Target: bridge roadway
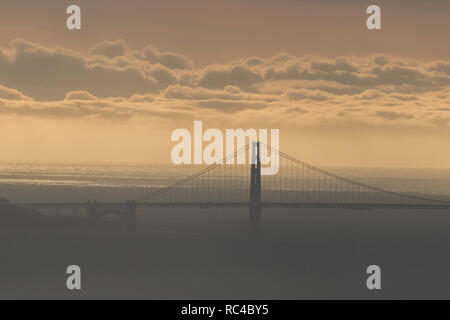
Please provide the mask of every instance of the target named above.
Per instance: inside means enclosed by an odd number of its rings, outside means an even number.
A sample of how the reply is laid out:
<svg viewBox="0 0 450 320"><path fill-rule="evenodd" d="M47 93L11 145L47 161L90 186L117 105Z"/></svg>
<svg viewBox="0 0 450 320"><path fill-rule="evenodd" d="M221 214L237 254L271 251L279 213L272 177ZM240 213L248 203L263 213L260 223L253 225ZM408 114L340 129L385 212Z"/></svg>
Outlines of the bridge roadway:
<svg viewBox="0 0 450 320"><path fill-rule="evenodd" d="M450 210L450 204L412 204L362 203L308 203L286 202L261 202L261 208L313 208L324 209L329 208L352 209L425 209L446 210ZM136 202L136 208L168 207L179 208L194 207L204 208L213 207L249 207L249 202L164 202ZM10 204L32 209L68 209L85 208L87 203L12 203ZM100 208L121 208L125 207L126 203L108 202L100 202L96 204Z"/></svg>

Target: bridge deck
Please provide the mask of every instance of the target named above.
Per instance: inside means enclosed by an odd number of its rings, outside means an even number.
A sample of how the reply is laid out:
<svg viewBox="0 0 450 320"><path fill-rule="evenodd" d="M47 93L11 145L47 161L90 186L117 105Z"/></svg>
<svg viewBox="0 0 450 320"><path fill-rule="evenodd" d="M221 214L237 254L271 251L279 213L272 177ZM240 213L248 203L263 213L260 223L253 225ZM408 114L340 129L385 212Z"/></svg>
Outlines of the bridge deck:
<svg viewBox="0 0 450 320"><path fill-rule="evenodd" d="M366 203L308 203L286 202L262 202L261 205L264 208L331 208L354 209L433 209L450 210L450 204L388 204ZM202 207L249 207L249 202L176 202L172 203L166 202L137 202L136 205L139 208L164 207ZM16 203L13 205L29 208L41 209L64 208L83 208L87 205L84 203ZM98 203L98 207L124 207L125 203Z"/></svg>

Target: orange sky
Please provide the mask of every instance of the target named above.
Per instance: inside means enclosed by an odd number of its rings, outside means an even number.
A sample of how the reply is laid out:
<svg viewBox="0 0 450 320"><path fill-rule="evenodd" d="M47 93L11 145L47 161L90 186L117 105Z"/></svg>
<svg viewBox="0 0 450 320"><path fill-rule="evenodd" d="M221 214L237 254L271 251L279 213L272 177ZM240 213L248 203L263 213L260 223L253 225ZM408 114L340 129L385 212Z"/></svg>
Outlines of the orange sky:
<svg viewBox="0 0 450 320"><path fill-rule="evenodd" d="M281 150L315 164L336 165L450 167L448 140L450 136L450 45L448 38L450 1L374 1L382 7L382 31L368 31L365 26L365 9L369 3L362 1L249 1L126 1L39 1L5 0L0 13L0 119L0 161L98 161L165 162L170 161L170 132L181 127L191 129L194 120L202 120L206 128L280 128ZM83 18L81 31L68 31L65 27L65 6L80 3Z"/></svg>

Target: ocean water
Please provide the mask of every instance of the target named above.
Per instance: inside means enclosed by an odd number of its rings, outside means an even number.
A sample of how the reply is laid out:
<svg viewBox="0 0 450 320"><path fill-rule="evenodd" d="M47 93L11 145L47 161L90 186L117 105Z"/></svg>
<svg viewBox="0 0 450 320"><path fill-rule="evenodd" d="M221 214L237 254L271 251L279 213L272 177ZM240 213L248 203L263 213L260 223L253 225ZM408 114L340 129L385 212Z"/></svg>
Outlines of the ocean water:
<svg viewBox="0 0 450 320"><path fill-rule="evenodd" d="M95 198L104 201L126 200L138 198L148 193L154 188L168 186L206 167L197 165L181 166L161 164L62 163L0 163L0 196L15 201L79 201ZM376 187L398 192L426 195L450 200L450 169L400 168L335 167L324 169L341 176ZM248 182L248 165L237 173L239 179L244 178L244 184ZM281 167L278 174L283 176L288 171Z"/></svg>

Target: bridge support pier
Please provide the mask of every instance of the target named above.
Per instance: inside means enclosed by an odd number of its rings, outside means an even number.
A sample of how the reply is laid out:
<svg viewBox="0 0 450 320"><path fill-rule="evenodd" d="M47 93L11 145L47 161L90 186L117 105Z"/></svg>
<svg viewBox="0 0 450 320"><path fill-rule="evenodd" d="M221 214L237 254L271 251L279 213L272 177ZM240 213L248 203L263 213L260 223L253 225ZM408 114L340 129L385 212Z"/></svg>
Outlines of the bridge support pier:
<svg viewBox="0 0 450 320"><path fill-rule="evenodd" d="M136 201L127 201L125 205L125 217L127 221L129 231L134 232L136 231Z"/></svg>
<svg viewBox="0 0 450 320"><path fill-rule="evenodd" d="M78 218L79 213L79 209L78 207L74 207L73 209L72 207L72 218Z"/></svg>
<svg viewBox="0 0 450 320"><path fill-rule="evenodd" d="M250 232L255 233L260 232L261 218L261 174L260 151L260 144L261 143L257 142L252 145L252 152L250 190L249 215L249 222Z"/></svg>
<svg viewBox="0 0 450 320"><path fill-rule="evenodd" d="M86 218L90 223L95 224L96 217L97 211L97 203L94 199L94 201L90 201L90 199L86 204Z"/></svg>

